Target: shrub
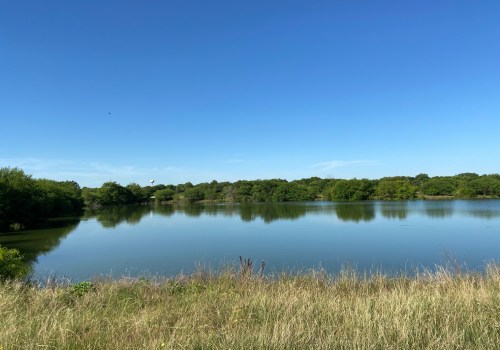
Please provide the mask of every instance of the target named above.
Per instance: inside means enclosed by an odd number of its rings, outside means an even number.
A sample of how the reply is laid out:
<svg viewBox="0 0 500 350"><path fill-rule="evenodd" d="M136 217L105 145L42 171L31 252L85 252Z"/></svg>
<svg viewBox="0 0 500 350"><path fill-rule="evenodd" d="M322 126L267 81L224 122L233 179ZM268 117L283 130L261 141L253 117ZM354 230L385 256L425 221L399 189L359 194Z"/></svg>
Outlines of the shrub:
<svg viewBox="0 0 500 350"><path fill-rule="evenodd" d="M169 188L165 188L165 189L158 190L153 194L156 202L168 201L173 199L175 194L175 192L174 190Z"/></svg>
<svg viewBox="0 0 500 350"><path fill-rule="evenodd" d="M82 297L89 292L94 289L94 285L91 282L87 281L83 281L73 285L71 288L71 293L76 296L78 297Z"/></svg>
<svg viewBox="0 0 500 350"><path fill-rule="evenodd" d="M15 279L24 277L28 271L27 267L22 260L22 256L17 249L11 249L0 246L0 280Z"/></svg>

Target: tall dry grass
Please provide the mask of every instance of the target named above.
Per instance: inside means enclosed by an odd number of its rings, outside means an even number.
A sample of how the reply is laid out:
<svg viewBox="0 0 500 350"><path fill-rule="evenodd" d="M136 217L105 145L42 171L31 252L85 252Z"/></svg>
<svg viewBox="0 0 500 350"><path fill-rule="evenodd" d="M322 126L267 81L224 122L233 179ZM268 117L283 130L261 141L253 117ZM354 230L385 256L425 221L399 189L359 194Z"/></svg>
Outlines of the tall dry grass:
<svg viewBox="0 0 500 350"><path fill-rule="evenodd" d="M379 274L360 276L352 271L345 271L332 279L319 271L296 276L260 277L229 270L219 274L200 272L188 277L146 280L131 279L94 281L92 285L50 285L42 287L15 282L0 284L0 345L4 350L23 349L486 349L500 349L500 266L491 264L483 274L456 274L443 269L433 273L424 273L411 277L390 277Z"/></svg>

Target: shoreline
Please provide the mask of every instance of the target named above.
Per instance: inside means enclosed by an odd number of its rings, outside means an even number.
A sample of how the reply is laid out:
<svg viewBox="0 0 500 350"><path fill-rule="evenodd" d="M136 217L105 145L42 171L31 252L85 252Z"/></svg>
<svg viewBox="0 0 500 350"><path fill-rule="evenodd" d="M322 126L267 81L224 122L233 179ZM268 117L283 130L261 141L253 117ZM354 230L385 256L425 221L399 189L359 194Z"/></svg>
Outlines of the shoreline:
<svg viewBox="0 0 500 350"><path fill-rule="evenodd" d="M491 197L485 196L473 198L462 198L451 196L431 196L425 195L420 197L409 199L393 199L373 198L361 200L334 201L322 198L306 201L229 201L207 200L194 201L192 202L184 200L175 200L163 201L156 203L161 205L166 204L172 205L173 204L276 204L299 203L321 202L336 203L354 203L378 201L387 202L417 201L420 200L438 201L455 200L459 201L468 200L474 201L487 200L500 200L498 197ZM154 205L156 202L149 202L145 203L130 204L133 205Z"/></svg>

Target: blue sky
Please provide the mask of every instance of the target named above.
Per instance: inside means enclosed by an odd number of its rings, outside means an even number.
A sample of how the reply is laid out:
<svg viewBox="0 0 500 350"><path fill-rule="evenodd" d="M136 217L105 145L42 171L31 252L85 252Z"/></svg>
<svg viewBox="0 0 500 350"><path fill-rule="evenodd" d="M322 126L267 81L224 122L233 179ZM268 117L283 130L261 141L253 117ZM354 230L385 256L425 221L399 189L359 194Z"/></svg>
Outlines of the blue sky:
<svg viewBox="0 0 500 350"><path fill-rule="evenodd" d="M173 183L278 178L291 180L311 176L342 178L377 178L396 175L454 175L462 172L499 173L500 165L500 1L202 1L27 1L0 1L0 166L17 166L36 177L76 181L83 186L99 186L108 179L125 185L133 181L146 186L153 177L157 183Z"/></svg>

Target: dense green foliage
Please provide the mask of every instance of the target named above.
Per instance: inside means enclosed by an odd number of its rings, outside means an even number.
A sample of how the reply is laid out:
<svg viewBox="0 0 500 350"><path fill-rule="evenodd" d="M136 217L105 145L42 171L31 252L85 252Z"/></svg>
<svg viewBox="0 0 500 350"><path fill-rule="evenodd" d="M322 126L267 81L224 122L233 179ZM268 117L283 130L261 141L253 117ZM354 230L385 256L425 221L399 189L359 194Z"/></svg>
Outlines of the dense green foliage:
<svg viewBox="0 0 500 350"><path fill-rule="evenodd" d="M423 193L433 196L452 196L456 188L456 184L451 178L447 177L435 177L437 178L432 178L428 180L423 184L422 189Z"/></svg>
<svg viewBox="0 0 500 350"><path fill-rule="evenodd" d="M410 179L406 178L384 178L379 181L376 191L376 194L379 199L389 199L404 200L411 199L415 198L418 188L412 184Z"/></svg>
<svg viewBox="0 0 500 350"><path fill-rule="evenodd" d="M47 219L53 217L70 216L82 214L83 204L82 194L78 183L71 181L64 181L60 182L51 180L41 179L33 179L30 175L26 175L23 171L17 168L0 168L0 230L19 229L32 227L38 225Z"/></svg>
<svg viewBox="0 0 500 350"><path fill-rule="evenodd" d="M176 185L162 185L141 187L136 184L131 184L125 187L113 182L107 182L99 188L83 188L83 196L87 206L98 205L142 203L153 200L158 203L171 201L192 203L202 201L225 202L275 202L323 200L344 201L352 201L376 199L387 200L405 200L410 199L440 197L444 196L456 198L500 198L500 174L481 175L470 173L465 173L454 176L442 177L430 177L426 174L420 174L414 177L386 177L378 180L362 179L323 179L315 177L291 181L280 179L258 180L241 180L232 183L215 181L202 183L195 185L189 182Z"/></svg>
<svg viewBox="0 0 500 350"><path fill-rule="evenodd" d="M10 249L0 246L0 281L10 279L17 279L25 276L28 270L27 265L26 266L22 260L22 257L18 250L14 249Z"/></svg>
<svg viewBox="0 0 500 350"><path fill-rule="evenodd" d="M365 179L359 180L353 179L351 180L340 180L336 182L333 186L331 190L331 199L335 201L365 200L369 199L374 196L375 188L375 182Z"/></svg>
<svg viewBox="0 0 500 350"><path fill-rule="evenodd" d="M437 198L500 198L500 174L480 175L473 173L464 173L453 176L439 177L430 177L426 174L419 174L414 177L403 176L382 178L377 180L365 179L323 179L316 177L291 181L280 179L258 180L242 180L231 183L214 181L194 185L189 182L176 185L159 185L142 187L135 182L126 186L110 181L97 188L80 188L77 183L70 181L61 182L43 179L34 179L17 168L0 168L0 230L5 231L33 227L52 217L70 216L80 214L84 208L97 209L109 205L175 202L193 203L202 201L211 202L295 202L317 200L350 201L369 200L399 200Z"/></svg>

